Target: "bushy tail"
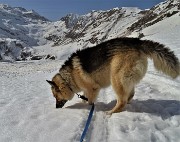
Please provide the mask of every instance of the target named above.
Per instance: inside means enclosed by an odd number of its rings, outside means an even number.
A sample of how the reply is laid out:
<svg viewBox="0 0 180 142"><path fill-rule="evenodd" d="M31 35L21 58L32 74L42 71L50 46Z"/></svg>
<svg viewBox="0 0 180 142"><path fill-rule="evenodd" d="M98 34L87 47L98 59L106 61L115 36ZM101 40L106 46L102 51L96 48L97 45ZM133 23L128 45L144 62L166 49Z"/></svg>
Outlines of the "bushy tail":
<svg viewBox="0 0 180 142"><path fill-rule="evenodd" d="M170 77L175 78L179 76L180 72L180 64L178 58L175 56L173 51L170 51L170 49L159 43L147 40L145 40L144 42L143 40L141 47L142 45L142 51L148 56L152 59L153 59L154 65L157 70L161 71L167 75L172 76Z"/></svg>

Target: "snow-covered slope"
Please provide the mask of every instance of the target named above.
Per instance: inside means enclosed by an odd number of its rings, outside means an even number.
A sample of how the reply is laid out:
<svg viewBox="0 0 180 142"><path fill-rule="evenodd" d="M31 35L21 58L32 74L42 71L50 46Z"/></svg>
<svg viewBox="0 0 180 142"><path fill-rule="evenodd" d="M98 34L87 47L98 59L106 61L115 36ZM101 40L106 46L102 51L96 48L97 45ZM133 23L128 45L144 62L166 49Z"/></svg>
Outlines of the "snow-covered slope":
<svg viewBox="0 0 180 142"><path fill-rule="evenodd" d="M69 14L61 19L60 21L54 22L52 23L44 29L44 34L43 34L46 39L54 42L53 46L61 47L65 45L67 47L77 46L81 48L89 47L97 44L109 39L116 38L114 37L131 36L136 33L135 37L140 37L141 39L144 35L143 30L148 27L152 26L162 21L165 21L169 19L174 15L179 19L180 11L180 1L176 0L168 0L155 6L148 10L143 11L137 8L125 8L127 7L120 8L116 8L106 11L93 11L85 15L80 16L76 14ZM174 24L178 25L180 21L174 20Z"/></svg>
<svg viewBox="0 0 180 142"><path fill-rule="evenodd" d="M149 10L143 12L144 14L144 16L136 22L130 27L128 29L129 31L133 31L138 30L136 31L140 30L139 31L147 27L157 23L166 19L167 19L175 14L180 14L180 1L178 0L168 0L166 1L161 3L153 7Z"/></svg>
<svg viewBox="0 0 180 142"><path fill-rule="evenodd" d="M1 4L0 5L0 38L8 38L20 40L30 46L38 45L38 39L34 38L33 34L35 34L38 30L38 26L39 26L43 23L47 22L49 21L45 18L41 16L34 11L33 10L29 11L23 8L17 7L11 7L7 5Z"/></svg>
<svg viewBox="0 0 180 142"><path fill-rule="evenodd" d="M0 39L0 60L7 61L11 61L13 62L15 60L24 60L31 55L32 55L33 51L34 51L33 49L28 47L26 44L19 40L7 38L5 39Z"/></svg>
<svg viewBox="0 0 180 142"><path fill-rule="evenodd" d="M39 14L32 10L29 11L23 8L19 7L12 7L4 4L0 4L0 40L5 42L4 43L5 45L0 44L0 60L7 61L19 60L23 60L30 56L31 55L29 51L32 45L33 46L41 45L46 43L46 41L43 37L41 30L47 23L48 25L49 20L39 15ZM13 45L13 51L11 46L8 44L14 42L21 43L21 47L20 47L16 44ZM20 57L21 53L25 55L24 52L28 52L27 56L23 56L23 58ZM9 51L7 55L4 54L4 53L4 49Z"/></svg>
<svg viewBox="0 0 180 142"><path fill-rule="evenodd" d="M82 104L80 100L75 96L72 101L67 102L64 108L60 109L55 109L55 101L52 95L49 84L46 83L45 79L50 79L54 74L58 72L60 66L63 64L64 60L57 60L55 61L48 61L9 63L0 62L0 88L1 92L0 97L0 141L17 142L32 142L36 141L41 142L71 142L73 141L78 142L87 118L90 107L86 104ZM86 137L86 141L93 142L114 142L119 141L128 142L135 141L142 142L146 141L159 142L179 142L180 122L180 98L179 94L180 78L173 80L155 71L151 63L145 77L136 88L135 96L131 104L128 104L124 111L118 114L114 114L110 117L105 114L104 111L111 109L115 103L115 95L111 87L101 90L97 101L95 105L95 112L88 132ZM163 34L166 33L167 37L160 34L156 37L171 48L171 47L175 50L175 54L180 55L180 40L173 41L175 35L180 35L179 30L173 29L174 34L168 35L169 31L163 30ZM73 51L62 50L60 51L68 55ZM149 39L154 38L153 36L148 36Z"/></svg>
<svg viewBox="0 0 180 142"><path fill-rule="evenodd" d="M117 36L124 36L127 28L133 24L135 22L143 15L139 13L141 10L137 8L128 7L124 7L122 8L116 8L106 11L92 11L89 13L85 15L69 14L61 19L60 21L54 23L44 31L48 31L45 35L46 39L55 41L55 45L57 45L66 44L74 42L78 42L81 46L85 47L94 45L111 38ZM55 28L52 28L53 24Z"/></svg>

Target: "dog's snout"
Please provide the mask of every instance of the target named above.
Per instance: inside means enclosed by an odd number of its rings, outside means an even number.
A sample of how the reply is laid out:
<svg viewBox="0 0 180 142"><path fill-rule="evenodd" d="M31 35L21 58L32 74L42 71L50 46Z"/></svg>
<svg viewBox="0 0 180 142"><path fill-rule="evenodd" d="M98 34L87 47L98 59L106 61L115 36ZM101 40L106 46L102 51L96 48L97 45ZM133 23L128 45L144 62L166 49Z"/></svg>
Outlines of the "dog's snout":
<svg viewBox="0 0 180 142"><path fill-rule="evenodd" d="M67 101L68 100L57 101L56 99L56 108L62 108L65 104Z"/></svg>
<svg viewBox="0 0 180 142"><path fill-rule="evenodd" d="M56 104L56 108L62 108L64 105L57 103Z"/></svg>

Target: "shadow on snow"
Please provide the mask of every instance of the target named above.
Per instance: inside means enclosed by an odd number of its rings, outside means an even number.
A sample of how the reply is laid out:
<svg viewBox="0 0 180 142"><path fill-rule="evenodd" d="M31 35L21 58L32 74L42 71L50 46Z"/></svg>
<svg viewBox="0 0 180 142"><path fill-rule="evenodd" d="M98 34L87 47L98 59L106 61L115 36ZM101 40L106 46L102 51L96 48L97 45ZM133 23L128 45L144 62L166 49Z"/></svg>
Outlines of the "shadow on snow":
<svg viewBox="0 0 180 142"><path fill-rule="evenodd" d="M158 116L162 117L162 119L167 119L171 117L176 115L180 115L180 101L174 100L156 100L152 99L144 100L139 100L135 99L137 100L132 100L130 104L126 105L126 106L124 109L124 111L130 112L147 113ZM111 109L115 106L116 102L115 100L107 104L106 104L103 102L97 102L95 105L95 110L98 111L106 111ZM75 104L67 107L65 108L76 109L90 109L90 105L82 103L77 103Z"/></svg>

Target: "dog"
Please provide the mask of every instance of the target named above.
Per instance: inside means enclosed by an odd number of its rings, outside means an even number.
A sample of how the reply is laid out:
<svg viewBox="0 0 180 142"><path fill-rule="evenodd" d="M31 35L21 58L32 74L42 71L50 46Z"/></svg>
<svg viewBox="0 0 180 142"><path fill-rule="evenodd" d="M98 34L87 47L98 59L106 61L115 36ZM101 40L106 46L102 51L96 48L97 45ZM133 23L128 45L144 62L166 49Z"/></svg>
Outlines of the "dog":
<svg viewBox="0 0 180 142"><path fill-rule="evenodd" d="M180 72L180 67L179 60L170 49L166 47L162 44L152 41L148 40L141 40L137 38L118 38L109 40L102 43L93 47L87 48L86 49L78 50L71 55L64 63L57 74L52 78L52 81L46 81L51 85L51 89L53 94L56 99L56 108L62 108L67 101L72 99L75 93L82 91L84 96L88 98L88 103L92 104L95 102L100 89L105 88L111 85L115 92L117 97L117 101L115 106L107 113L109 114L121 112L125 105L130 102L133 97L135 92L134 89L135 87L145 75L147 70L148 63L147 59L149 58L153 60L156 69L173 78L173 79L178 77Z"/></svg>

